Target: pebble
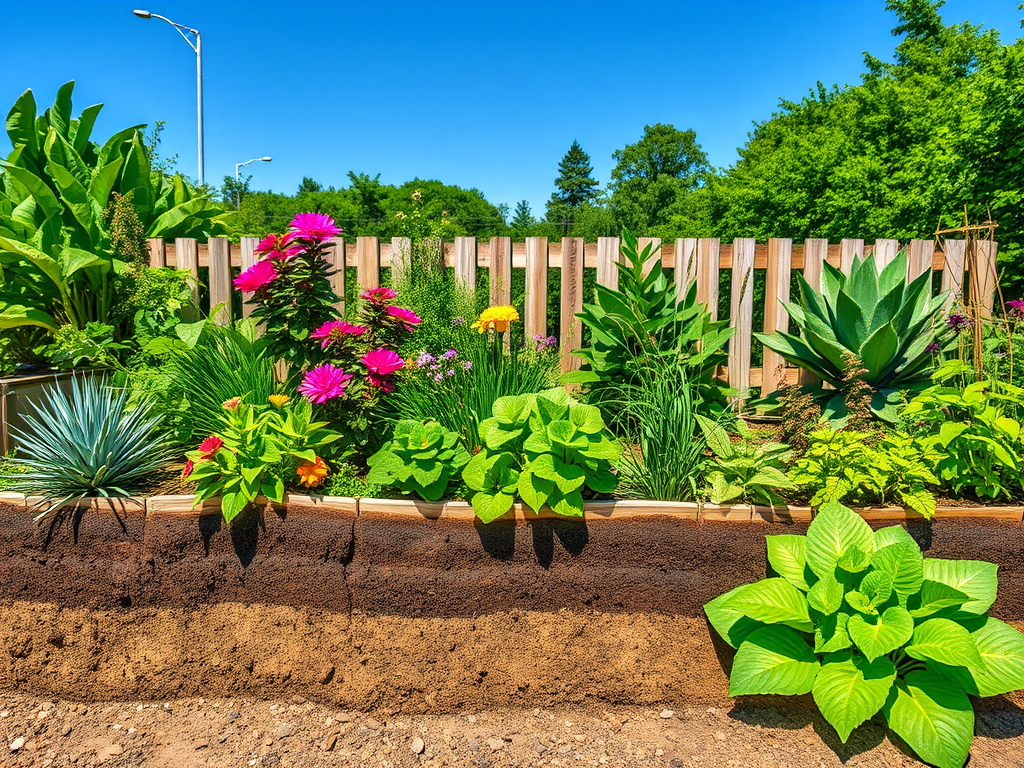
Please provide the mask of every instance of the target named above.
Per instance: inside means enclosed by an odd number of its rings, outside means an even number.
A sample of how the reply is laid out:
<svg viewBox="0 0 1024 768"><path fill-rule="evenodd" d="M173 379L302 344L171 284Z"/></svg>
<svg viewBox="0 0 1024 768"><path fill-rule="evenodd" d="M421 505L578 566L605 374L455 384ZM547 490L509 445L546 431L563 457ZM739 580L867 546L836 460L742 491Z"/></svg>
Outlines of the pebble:
<svg viewBox="0 0 1024 768"><path fill-rule="evenodd" d="M717 741L723 742L727 740L727 736L723 731L715 732L714 737Z"/></svg>
<svg viewBox="0 0 1024 768"><path fill-rule="evenodd" d="M497 751L504 746L504 741L501 739L495 738L491 738L487 740L488 747L493 751Z"/></svg>
<svg viewBox="0 0 1024 768"><path fill-rule="evenodd" d="M240 712L236 711L231 711L233 712L229 712L228 717L231 719L236 719L240 717Z"/></svg>
<svg viewBox="0 0 1024 768"><path fill-rule="evenodd" d="M45 719L51 713L47 710L42 710L37 713L37 719L40 720Z"/></svg>
<svg viewBox="0 0 1024 768"><path fill-rule="evenodd" d="M14 739L9 746L10 752L15 752L21 749L25 744L26 740L22 737L17 737L19 738Z"/></svg>
<svg viewBox="0 0 1024 768"><path fill-rule="evenodd" d="M410 745L410 749L412 753L418 755L423 753L425 749L425 745L424 741L421 737L417 737L413 739Z"/></svg>
<svg viewBox="0 0 1024 768"><path fill-rule="evenodd" d="M366 718L364 723L368 729L375 730L380 730L382 726L380 722L373 718Z"/></svg>
<svg viewBox="0 0 1024 768"><path fill-rule="evenodd" d="M660 713L660 719L668 719L672 718L675 714L673 710L669 709L663 709Z"/></svg>
<svg viewBox="0 0 1024 768"><path fill-rule="evenodd" d="M547 751L547 747L542 743L538 739L533 745L533 750L539 755L543 755Z"/></svg>
<svg viewBox="0 0 1024 768"><path fill-rule="evenodd" d="M326 752L333 751L337 743L338 737L335 733L325 738L322 744L322 750Z"/></svg>
<svg viewBox="0 0 1024 768"><path fill-rule="evenodd" d="M9 716L10 712L6 710L2 711L0 711L0 718L5 718Z"/></svg>
<svg viewBox="0 0 1024 768"><path fill-rule="evenodd" d="M289 723L284 723L276 730L276 735L278 739L282 739L286 738L291 735L295 729L293 725Z"/></svg>
<svg viewBox="0 0 1024 768"><path fill-rule="evenodd" d="M479 751L480 747L478 740L475 738L470 738L467 743L468 748L472 751Z"/></svg>

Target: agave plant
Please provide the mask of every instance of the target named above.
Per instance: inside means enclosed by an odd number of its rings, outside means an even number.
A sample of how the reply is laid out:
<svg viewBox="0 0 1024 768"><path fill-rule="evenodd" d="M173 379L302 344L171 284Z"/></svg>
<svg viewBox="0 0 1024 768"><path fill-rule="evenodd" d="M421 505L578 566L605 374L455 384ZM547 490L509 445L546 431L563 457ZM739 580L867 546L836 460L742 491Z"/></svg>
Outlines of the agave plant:
<svg viewBox="0 0 1024 768"><path fill-rule="evenodd" d="M895 419L895 406L906 392L916 392L928 386L934 358L928 346L946 338L942 324L936 322L942 310L945 294L931 297L931 272L927 271L908 283L907 276L908 263L905 252L901 252L879 274L873 255L855 259L849 276L825 263L820 292L812 288L802 276L798 276L801 297L800 304L787 303L786 307L800 331L799 337L786 333L756 334L757 339L792 364L813 373L836 390L844 390L845 356L853 356L865 369L860 379L873 390L871 408L881 418L891 421ZM843 413L842 397L831 390L821 390L817 393L830 399L826 413L834 416Z"/></svg>
<svg viewBox="0 0 1024 768"><path fill-rule="evenodd" d="M11 462L20 472L12 475L11 490L42 498L38 505L37 521L91 497L126 498L146 487L153 474L165 466L170 456L169 441L149 403L144 402L131 409L127 408L128 391L111 388L105 378L95 377L80 379L76 376L71 381L70 394L55 387L50 388L39 403L30 403L34 412L23 416L27 427L24 431L12 428L18 439L20 456Z"/></svg>

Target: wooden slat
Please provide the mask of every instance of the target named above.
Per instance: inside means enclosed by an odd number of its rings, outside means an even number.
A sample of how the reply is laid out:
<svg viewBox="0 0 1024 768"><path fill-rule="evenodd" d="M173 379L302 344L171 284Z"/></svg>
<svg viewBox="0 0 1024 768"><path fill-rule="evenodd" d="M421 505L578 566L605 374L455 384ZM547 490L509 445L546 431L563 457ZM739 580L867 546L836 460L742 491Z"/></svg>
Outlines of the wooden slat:
<svg viewBox="0 0 1024 768"><path fill-rule="evenodd" d="M619 269L614 265L620 261L620 237L602 237L598 239L597 246L596 283L614 290L618 288Z"/></svg>
<svg viewBox="0 0 1024 768"><path fill-rule="evenodd" d="M828 239L806 239L804 245L804 257L803 276L811 287L820 291L824 263L828 249ZM799 376L800 383L804 385L815 385L820 383L820 379L806 370L801 370Z"/></svg>
<svg viewBox="0 0 1024 768"><path fill-rule="evenodd" d="M495 306L506 306L511 305L511 292L512 246L510 237L492 237L489 244L489 261L490 305Z"/></svg>
<svg viewBox="0 0 1024 768"><path fill-rule="evenodd" d="M864 254L864 239L843 239L840 244L840 259L839 268L843 273L849 275L855 258L863 258Z"/></svg>
<svg viewBox="0 0 1024 768"><path fill-rule="evenodd" d="M583 310L583 260L584 238L562 238L563 263L561 271L560 294L560 323L561 369L563 373L578 369L582 362L580 358L572 354L572 350L579 349L582 345L582 324L575 315Z"/></svg>
<svg viewBox="0 0 1024 768"><path fill-rule="evenodd" d="M410 263L412 256L412 242L410 238L406 237L393 237L390 244L387 263L391 270L392 285L397 286L402 279L403 273ZM382 267L384 264L384 256L382 252L381 261Z"/></svg>
<svg viewBox="0 0 1024 768"><path fill-rule="evenodd" d="M955 303L962 302L963 296L963 284L965 269L965 258L966 240L946 240L943 244L945 249L944 260L944 266L941 277L941 292L949 292L944 304L945 312L949 312Z"/></svg>
<svg viewBox="0 0 1024 768"><path fill-rule="evenodd" d="M166 257L166 245L163 238L147 238L147 246L149 253L149 266L152 268L161 268L167 266Z"/></svg>
<svg viewBox="0 0 1024 768"><path fill-rule="evenodd" d="M547 335L547 281L548 259L548 242L546 236L528 237L526 243L526 266L524 335L528 346L534 335Z"/></svg>
<svg viewBox="0 0 1024 768"><path fill-rule="evenodd" d="M231 245L229 239L225 237L216 237L209 240L210 257L209 278L211 319L218 325L225 325L230 323L232 315L232 275L230 263L231 259ZM222 304L225 305L215 312L213 311Z"/></svg>
<svg viewBox="0 0 1024 768"><path fill-rule="evenodd" d="M255 248L261 238L253 237L242 237L240 240L240 267L243 272L257 262L258 259ZM242 315L245 319L250 316L253 310L253 305L249 303L253 293L242 292Z"/></svg>
<svg viewBox="0 0 1024 768"><path fill-rule="evenodd" d="M477 237L460 236L455 239L454 269L456 280L470 290L475 290L476 284L477 256Z"/></svg>
<svg viewBox="0 0 1024 768"><path fill-rule="evenodd" d="M934 250L934 243L930 240L912 240L907 247L907 255L908 263L907 280L908 284L926 271L930 270L932 265L932 258Z"/></svg>
<svg viewBox="0 0 1024 768"><path fill-rule="evenodd" d="M343 237L334 237L332 239L333 247L327 251L327 258L331 265L333 272L330 278L331 289L338 299L333 305L340 315L344 315L346 290L345 258L346 244Z"/></svg>
<svg viewBox="0 0 1024 768"><path fill-rule="evenodd" d="M651 246L651 256L645 261L643 271L644 275L649 274L654 265L660 261L661 255L662 242L661 238L642 237L638 239L638 253L642 254L645 248L649 245Z"/></svg>
<svg viewBox="0 0 1024 768"><path fill-rule="evenodd" d="M898 252L898 241L894 239L878 239L875 242L873 251L877 270L880 273L884 267L894 260Z"/></svg>
<svg viewBox="0 0 1024 768"><path fill-rule="evenodd" d="M989 240L976 240L975 245L976 254L975 261L977 268L977 278L972 278L972 288L976 287L978 292L974 300L978 307L981 317L986 318L991 316L994 306L997 292L996 285L997 272L996 267L997 243Z"/></svg>
<svg viewBox="0 0 1024 768"><path fill-rule="evenodd" d="M788 312L782 302L789 302L790 293L792 239L770 239L768 243L768 265L766 273L764 323L764 333L783 332L788 330ZM765 346L763 352L763 369L767 374L761 384L762 398L780 387L785 382L785 359Z"/></svg>
<svg viewBox="0 0 1024 768"><path fill-rule="evenodd" d="M193 276L192 300L195 307L199 307L198 261L198 250L197 241L192 238L175 238L176 269L189 272Z"/></svg>
<svg viewBox="0 0 1024 768"><path fill-rule="evenodd" d="M680 238L675 240L672 265L674 272L674 281L677 301L683 300L690 285L696 280L697 268L697 238Z"/></svg>
<svg viewBox="0 0 1024 768"><path fill-rule="evenodd" d="M372 236L359 236L356 242L356 258L357 280L360 290L372 289L380 286L380 251L379 238Z"/></svg>
<svg viewBox="0 0 1024 768"><path fill-rule="evenodd" d="M717 319L718 311L719 285L718 279L719 269L720 242L718 238L699 238L697 249L697 299L706 305L713 321Z"/></svg>
<svg viewBox="0 0 1024 768"><path fill-rule="evenodd" d="M754 256L755 238L741 238L734 240L733 252L734 256L731 277L731 298L730 325L735 328L736 332L729 341L728 362L729 370L729 386L739 392L738 399L741 405L750 387L749 379L751 351L753 312Z"/></svg>

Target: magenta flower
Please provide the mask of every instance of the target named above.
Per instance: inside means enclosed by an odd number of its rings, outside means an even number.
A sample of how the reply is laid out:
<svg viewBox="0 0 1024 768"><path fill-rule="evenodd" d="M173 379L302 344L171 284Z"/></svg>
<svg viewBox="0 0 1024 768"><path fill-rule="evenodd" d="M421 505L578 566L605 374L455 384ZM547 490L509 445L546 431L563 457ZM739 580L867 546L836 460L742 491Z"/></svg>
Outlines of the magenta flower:
<svg viewBox="0 0 1024 768"><path fill-rule="evenodd" d="M360 298L375 304L381 305L395 298L398 295L390 288L382 287L365 290L360 293Z"/></svg>
<svg viewBox="0 0 1024 768"><path fill-rule="evenodd" d="M310 334L310 337L314 339L322 339L321 349L325 349L330 343L340 341L346 337L356 337L361 335L366 332L367 328L365 326L355 325L346 321L336 320L326 322Z"/></svg>
<svg viewBox="0 0 1024 768"><path fill-rule="evenodd" d="M387 314L394 318L402 323L407 331L411 331L413 326L421 323L421 318L411 311L402 307L390 305L386 309Z"/></svg>
<svg viewBox="0 0 1024 768"><path fill-rule="evenodd" d="M341 230L329 215L318 213L311 212L296 214L290 224L293 237L318 242L340 234Z"/></svg>
<svg viewBox="0 0 1024 768"><path fill-rule="evenodd" d="M939 343L933 342L926 346L925 351L929 353L935 353L939 352L941 348Z"/></svg>
<svg viewBox="0 0 1024 768"><path fill-rule="evenodd" d="M367 380L372 386L377 387L386 392L392 391L393 386L389 377L402 368L405 363L396 352L385 349L369 351L360 360L368 368Z"/></svg>
<svg viewBox="0 0 1024 768"><path fill-rule="evenodd" d="M255 292L271 283L279 275L272 261L258 261L240 274L233 282L234 286L241 291L249 293Z"/></svg>
<svg viewBox="0 0 1024 768"><path fill-rule="evenodd" d="M1006 305L1010 314L1019 317L1024 317L1024 300L1010 300Z"/></svg>
<svg viewBox="0 0 1024 768"><path fill-rule="evenodd" d="M342 370L330 364L324 364L307 372L302 383L298 386L298 391L313 403L322 404L331 399L341 396L344 392L348 381L352 378L352 374L347 374Z"/></svg>
<svg viewBox="0 0 1024 768"><path fill-rule="evenodd" d="M959 333L960 331L971 328L973 325L973 320L969 317L958 314L951 314L947 320L947 326L951 329Z"/></svg>
<svg viewBox="0 0 1024 768"><path fill-rule="evenodd" d="M286 261L292 258L303 250L300 246L289 246L290 241L294 238L290 232L289 234L279 235L272 234L265 237L256 245L254 252L268 259Z"/></svg>

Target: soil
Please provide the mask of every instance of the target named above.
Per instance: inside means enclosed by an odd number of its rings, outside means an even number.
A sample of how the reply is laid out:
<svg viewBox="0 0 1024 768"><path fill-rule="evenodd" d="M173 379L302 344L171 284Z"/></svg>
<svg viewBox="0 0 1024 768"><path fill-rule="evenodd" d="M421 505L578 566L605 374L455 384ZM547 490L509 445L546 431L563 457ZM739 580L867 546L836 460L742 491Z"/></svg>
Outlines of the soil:
<svg viewBox="0 0 1024 768"><path fill-rule="evenodd" d="M564 709L479 709L455 715L368 714L318 705L298 697L274 700L232 699L185 699L81 703L0 694L0 768L82 768L88 766L174 768L238 766L274 767L369 766L393 768L466 766L472 768L515 766L643 766L671 768L720 766L816 768L840 766L874 768L921 765L886 737L883 722L878 717L858 729L845 746L810 707L797 711L737 704L725 707ZM970 766L981 768L1019 766L1024 748L1024 712L978 712Z"/></svg>

